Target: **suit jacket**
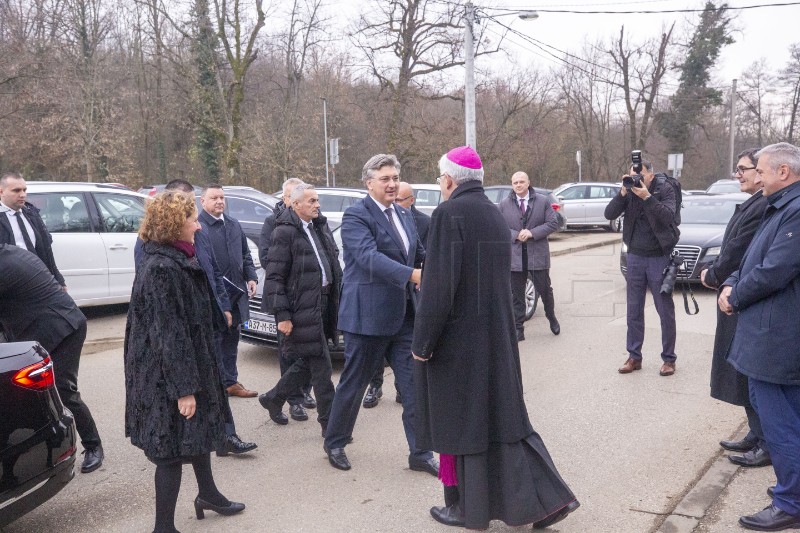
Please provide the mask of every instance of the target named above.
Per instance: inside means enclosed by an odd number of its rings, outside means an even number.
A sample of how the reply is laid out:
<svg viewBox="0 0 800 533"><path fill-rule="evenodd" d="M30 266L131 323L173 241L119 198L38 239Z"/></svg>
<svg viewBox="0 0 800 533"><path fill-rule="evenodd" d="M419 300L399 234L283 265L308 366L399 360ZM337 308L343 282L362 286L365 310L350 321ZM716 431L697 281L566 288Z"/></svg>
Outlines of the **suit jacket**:
<svg viewBox="0 0 800 533"><path fill-rule="evenodd" d="M45 265L61 286L66 286L64 278L58 269L56 265L52 250L52 237L47 229L45 224L41 217L37 208L31 204L26 202L21 211L24 217L28 220L35 234L35 253ZM0 210L0 240L0 244L8 244L15 245L16 243L11 225L5 213Z"/></svg>
<svg viewBox="0 0 800 533"><path fill-rule="evenodd" d="M22 248L8 244L0 244L0 323L9 341L38 341L46 350L51 351L60 344L62 340L80 328L86 322L86 318L69 295L62 288L42 261L34 254Z"/></svg>
<svg viewBox="0 0 800 533"><path fill-rule="evenodd" d="M424 248L427 248L427 237L431 219L430 216L420 211L412 204L410 210L412 214L420 240Z"/></svg>
<svg viewBox="0 0 800 533"><path fill-rule="evenodd" d="M221 273L238 287L247 293L247 281L258 281L257 273L248 247L246 238L239 222L230 216L224 215L227 251L229 255L230 267L229 271ZM249 320L249 300L245 293L235 304L231 304L235 320L238 314L239 324ZM211 240L209 229L210 224L215 222L214 218L202 209L199 214L199 220L202 228L198 233L202 234L201 241L204 236L210 245ZM213 245L210 250L213 256Z"/></svg>
<svg viewBox="0 0 800 533"><path fill-rule="evenodd" d="M705 280L708 285L717 287L737 269L748 246L761 222L767 203L762 191L758 191L743 203L736 206L736 210L726 228L720 252L713 264L707 270ZM748 378L734 369L727 361L729 350L736 330L738 315L726 315L717 306L717 321L711 371L711 397L737 405L750 406Z"/></svg>
<svg viewBox="0 0 800 533"><path fill-rule="evenodd" d="M558 230L558 219L547 197L535 192L534 188L529 188L527 207L525 215L521 214L516 194L512 189L509 196L500 201L498 207L510 230L510 236L512 244L512 252L511 271L521 272L523 267L522 256L525 249L527 256L527 264L528 270L544 270L550 268L550 256L548 236ZM532 232L532 238L525 243L518 241L517 236L523 228Z"/></svg>
<svg viewBox="0 0 800 533"><path fill-rule="evenodd" d="M408 236L410 251L404 250L403 243L397 240L386 216L371 197L367 196L346 210L342 219L341 232L345 265L338 323L340 330L361 335L388 336L396 334L402 326L407 304L416 305L416 291L409 279L414 268L421 266L425 253L410 212L401 206L394 205L397 220L402 226Z"/></svg>
<svg viewBox="0 0 800 533"><path fill-rule="evenodd" d="M412 352L428 362L415 362L414 379L416 405L415 418L418 447L443 453L465 455L485 452L492 442L510 443L519 441L533 432L524 403L511 293L511 249L506 221L484 193L480 182L473 181L458 185L449 200L439 205L433 213L419 304L415 320Z"/></svg>

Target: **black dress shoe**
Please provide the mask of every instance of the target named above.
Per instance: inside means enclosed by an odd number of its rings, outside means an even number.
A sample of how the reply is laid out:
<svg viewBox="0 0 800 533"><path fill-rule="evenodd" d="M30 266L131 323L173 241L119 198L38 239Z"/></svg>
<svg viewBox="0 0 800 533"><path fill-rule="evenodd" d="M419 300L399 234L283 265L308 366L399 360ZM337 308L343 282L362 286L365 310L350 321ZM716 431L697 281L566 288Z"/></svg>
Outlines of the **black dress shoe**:
<svg viewBox="0 0 800 533"><path fill-rule="evenodd" d="M757 439L749 434L739 441L728 441L724 440L719 442L720 446L725 450L744 453L749 451L756 447L758 443Z"/></svg>
<svg viewBox="0 0 800 533"><path fill-rule="evenodd" d="M305 410L302 405L298 404L296 405L291 405L289 409L290 415L291 418L296 421L308 421L308 416Z"/></svg>
<svg viewBox="0 0 800 533"><path fill-rule="evenodd" d="M224 457L230 454L242 454L253 450L257 448L257 444L244 442L235 434L226 436L222 449L216 451L217 456Z"/></svg>
<svg viewBox="0 0 800 533"><path fill-rule="evenodd" d="M549 321L550 327L551 332L555 335L559 335L560 333L560 325L556 318L553 319Z"/></svg>
<svg viewBox="0 0 800 533"><path fill-rule="evenodd" d="M572 512L580 507L580 503L575 499L566 506L558 511L539 521L534 523L532 526L533 529L544 529L564 519Z"/></svg>
<svg viewBox="0 0 800 533"><path fill-rule="evenodd" d="M448 507L431 507L430 512L431 516L437 521L445 525L464 527L465 525L464 514L459 504L455 504Z"/></svg>
<svg viewBox="0 0 800 533"><path fill-rule="evenodd" d="M434 457L428 458L430 459L425 460L414 458L409 458L409 468L414 471L426 472L434 476L438 477L439 471L439 463Z"/></svg>
<svg viewBox="0 0 800 533"><path fill-rule="evenodd" d="M89 447L84 450L84 458L82 462L81 469L81 473L89 473L98 469L102 464L104 457L103 447L99 445L95 447Z"/></svg>
<svg viewBox="0 0 800 533"><path fill-rule="evenodd" d="M273 400L269 399L265 393L258 397L260 405L268 410L270 418L276 423L282 425L288 424L288 419L282 411L282 406L275 403Z"/></svg>
<svg viewBox="0 0 800 533"><path fill-rule="evenodd" d="M304 398L302 404L305 409L316 409L317 403L312 395L308 391L303 393Z"/></svg>
<svg viewBox="0 0 800 533"><path fill-rule="evenodd" d="M775 486L771 486L767 488L767 493L770 498L774 498L774 492Z"/></svg>
<svg viewBox="0 0 800 533"><path fill-rule="evenodd" d="M231 502L226 506L218 506L204 500L197 496L194 502L197 520L204 519L204 510L210 510L225 516L229 516L238 513L245 509L245 505L243 503Z"/></svg>
<svg viewBox="0 0 800 533"><path fill-rule="evenodd" d="M382 387L374 387L370 386L367 391L363 400L363 408L371 408L376 406L382 396Z"/></svg>
<svg viewBox="0 0 800 533"><path fill-rule="evenodd" d="M761 511L752 515L744 516L740 517L739 522L744 528L761 531L781 531L787 529L800 529L800 516L793 516L774 506L770 505Z"/></svg>
<svg viewBox="0 0 800 533"><path fill-rule="evenodd" d="M770 465L772 464L771 458L768 452L759 446L758 445L743 455L732 455L728 457L732 463L747 467L760 467Z"/></svg>
<svg viewBox="0 0 800 533"><path fill-rule="evenodd" d="M327 455L329 459L330 464L335 468L342 470L347 470L351 469L351 465L345 453L344 448L337 448L329 449L324 444L323 448Z"/></svg>

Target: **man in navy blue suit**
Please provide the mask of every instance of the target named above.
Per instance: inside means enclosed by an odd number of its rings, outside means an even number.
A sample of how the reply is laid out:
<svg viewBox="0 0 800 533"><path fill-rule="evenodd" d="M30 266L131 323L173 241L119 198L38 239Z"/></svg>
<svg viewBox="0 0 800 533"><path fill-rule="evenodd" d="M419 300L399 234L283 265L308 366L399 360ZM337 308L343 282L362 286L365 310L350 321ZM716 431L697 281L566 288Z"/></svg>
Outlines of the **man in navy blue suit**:
<svg viewBox="0 0 800 533"><path fill-rule="evenodd" d="M337 387L326 431L324 448L333 467L348 471L351 467L344 450L351 437L363 396L370 380L383 365L385 359L390 362L403 403L403 424L410 452L408 468L438 476L438 464L431 451L418 448L414 432L413 362L411 350L417 293L425 251L419 240L413 219L409 211L394 203L400 182L400 164L394 155L378 154L367 161L362 171L362 181L370 194L345 211L341 228L345 266L338 324L344 335L345 349L345 365Z"/></svg>

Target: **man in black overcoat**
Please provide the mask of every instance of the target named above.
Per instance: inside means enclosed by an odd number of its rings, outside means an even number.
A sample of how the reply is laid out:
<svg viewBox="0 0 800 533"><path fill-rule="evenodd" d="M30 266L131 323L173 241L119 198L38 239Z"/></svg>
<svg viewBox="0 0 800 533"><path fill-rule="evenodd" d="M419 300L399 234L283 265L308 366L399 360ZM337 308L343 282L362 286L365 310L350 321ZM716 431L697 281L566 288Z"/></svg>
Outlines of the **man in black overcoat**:
<svg viewBox="0 0 800 533"><path fill-rule="evenodd" d="M37 255L51 273L62 288L66 291L66 283L64 278L57 267L52 250L52 238L36 207L26 201L27 193L26 182L19 173L9 172L0 177L0 243L16 245L32 252Z"/></svg>
<svg viewBox="0 0 800 533"><path fill-rule="evenodd" d="M743 406L748 419L749 431L743 440L735 441L721 440L720 444L724 449L744 453L729 456L729 460L742 466L757 467L771 464L769 452L766 448L760 420L749 399L748 378L728 363L728 354L738 321L738 314L728 315L717 309L717 324L711 370L711 396L731 404ZM756 170L758 149L750 149L739 154L735 175L740 183L741 191L753 195L737 207L727 226L719 255L711 266L701 272L701 282L708 288L719 289L722 284L739 266L747 248L755 235L767 206L767 201L761 189L761 179Z"/></svg>
<svg viewBox="0 0 800 533"><path fill-rule="evenodd" d="M271 419L279 424L286 424L288 420L281 413L283 403L305 383L310 379L318 402L318 420L325 435L335 389L331 380L332 367L328 347L328 339L337 337L336 321L342 272L338 259L338 250L325 218L319 214L319 197L313 186L303 183L295 186L291 197L292 209L285 209L277 219L271 247L267 257L264 299L267 303L267 310L275 316L284 354L290 364L274 388L261 396L258 401L269 411Z"/></svg>
<svg viewBox="0 0 800 533"><path fill-rule="evenodd" d="M445 485L445 507L433 507L430 514L441 523L475 529L488 528L490 520L501 519L512 527L532 523L537 527L546 527L564 518L580 505L557 471L542 440L530 424L524 401L510 287L511 247L506 221L483 192L483 166L477 153L467 146L453 149L440 159L440 186L445 200L433 213L421 286L421 296L415 322L412 349L415 360L416 423L419 445L441 453L440 477Z"/></svg>
<svg viewBox="0 0 800 533"><path fill-rule="evenodd" d="M273 242L272 235L275 229L278 217L291 206L291 194L296 186L304 182L298 178L288 178L282 185L282 198L265 218L260 235L258 250L261 267L266 271L268 266L268 254ZM304 383L301 388L288 396L287 401L290 407L289 412L292 419L298 421L308 420L308 415L305 409L315 409L317 405L315 400L311 393L310 377L308 382ZM282 347L283 336L279 333L278 338L279 366L281 375L285 374L293 362L288 360ZM269 313L265 289L262 294L261 309L264 313Z"/></svg>
<svg viewBox="0 0 800 533"><path fill-rule="evenodd" d="M65 292L44 263L33 253L14 245L0 244L0 327L10 342L25 341L37 341L50 353L54 367L56 387L64 404L74 415L76 426L85 450L81 471L88 474L102 466L104 455L98 430L88 407L83 401L77 386L80 357L87 331L86 318L69 295Z"/></svg>

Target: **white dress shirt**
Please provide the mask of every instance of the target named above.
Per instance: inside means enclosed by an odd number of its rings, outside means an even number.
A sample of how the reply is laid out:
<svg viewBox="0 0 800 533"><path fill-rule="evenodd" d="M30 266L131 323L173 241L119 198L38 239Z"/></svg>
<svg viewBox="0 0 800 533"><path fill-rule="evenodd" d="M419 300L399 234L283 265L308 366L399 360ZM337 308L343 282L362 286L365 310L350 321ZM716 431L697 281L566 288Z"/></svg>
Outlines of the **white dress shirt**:
<svg viewBox="0 0 800 533"><path fill-rule="evenodd" d="M322 272L322 286L325 287L329 284L329 282L326 277L325 269L318 251L316 246L314 238L311 232L314 231L313 226L313 222L309 222L301 221L304 229L310 241L316 256Z"/></svg>
<svg viewBox="0 0 800 533"><path fill-rule="evenodd" d="M405 247L406 251L408 255L410 249L408 236L404 229L402 224L399 219L398 212L394 208L394 204L390 204L388 208L370 196L370 197L375 203L389 222L393 224L399 233ZM393 220L390 220L386 213L386 209L392 209L393 213L392 214Z"/></svg>
<svg viewBox="0 0 800 533"><path fill-rule="evenodd" d="M0 203L0 208L7 216L13 233L16 245L25 249L27 249L24 239L19 227L18 220L15 211L4 204ZM20 218L21 218L32 243L35 248L36 242L36 235L32 227L29 222L23 214ZM30 251L35 253L35 250L28 250Z"/></svg>

